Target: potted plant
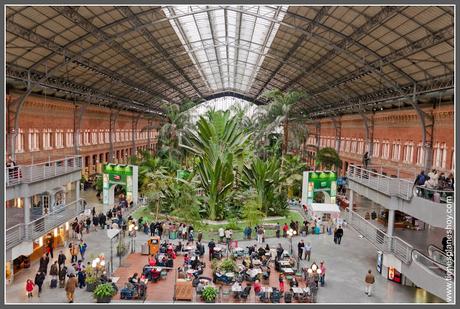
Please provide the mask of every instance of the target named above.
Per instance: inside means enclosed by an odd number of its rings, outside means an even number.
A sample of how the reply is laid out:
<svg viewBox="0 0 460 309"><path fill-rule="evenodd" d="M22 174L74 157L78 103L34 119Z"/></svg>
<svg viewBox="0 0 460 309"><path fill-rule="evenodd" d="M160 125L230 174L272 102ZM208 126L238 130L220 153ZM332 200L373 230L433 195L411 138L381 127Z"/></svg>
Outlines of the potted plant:
<svg viewBox="0 0 460 309"><path fill-rule="evenodd" d="M99 284L96 288L93 293L93 296L97 299L97 303L110 303L110 302L112 298L116 293L116 292L111 283L102 283L104 284Z"/></svg>
<svg viewBox="0 0 460 309"><path fill-rule="evenodd" d="M220 263L219 268L223 273L235 272L236 268L237 267L235 262L231 259L229 258L224 260Z"/></svg>
<svg viewBox="0 0 460 309"><path fill-rule="evenodd" d="M203 300L207 303L213 303L217 297L218 293L218 291L215 287L211 286L206 286L203 290L201 296Z"/></svg>
<svg viewBox="0 0 460 309"><path fill-rule="evenodd" d="M86 290L89 292L93 292L96 288L97 287L99 282L98 283L98 278L93 274L89 274L86 279Z"/></svg>

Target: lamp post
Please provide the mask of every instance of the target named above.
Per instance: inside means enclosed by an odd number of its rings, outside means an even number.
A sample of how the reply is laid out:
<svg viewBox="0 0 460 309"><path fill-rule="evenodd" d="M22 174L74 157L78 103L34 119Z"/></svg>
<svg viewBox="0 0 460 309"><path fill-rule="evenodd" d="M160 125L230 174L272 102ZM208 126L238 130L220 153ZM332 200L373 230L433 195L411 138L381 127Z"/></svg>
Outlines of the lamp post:
<svg viewBox="0 0 460 309"><path fill-rule="evenodd" d="M290 254L292 257L293 253L292 238L292 237L296 235L297 234L296 231L290 228L287 232L287 235L290 241Z"/></svg>
<svg viewBox="0 0 460 309"><path fill-rule="evenodd" d="M134 253L135 251L135 241L136 233L138 229L138 226L133 223L131 223L128 228L129 234L131 241L131 253Z"/></svg>

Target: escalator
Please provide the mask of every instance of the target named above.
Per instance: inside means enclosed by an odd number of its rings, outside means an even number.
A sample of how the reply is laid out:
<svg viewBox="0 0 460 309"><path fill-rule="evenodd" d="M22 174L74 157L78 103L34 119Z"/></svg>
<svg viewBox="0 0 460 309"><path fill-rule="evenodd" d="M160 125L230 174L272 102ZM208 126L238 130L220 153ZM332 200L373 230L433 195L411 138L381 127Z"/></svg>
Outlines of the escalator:
<svg viewBox="0 0 460 309"><path fill-rule="evenodd" d="M444 266L447 267L447 266L449 259L449 258L442 249L436 246L437 245L430 244L427 248L428 255L431 259Z"/></svg>
<svg viewBox="0 0 460 309"><path fill-rule="evenodd" d="M420 287L437 296L445 300L449 298L447 295L454 283L454 278L453 274L446 266L438 262L414 248L411 253L411 263L407 264L402 263L402 273L412 281L416 286Z"/></svg>

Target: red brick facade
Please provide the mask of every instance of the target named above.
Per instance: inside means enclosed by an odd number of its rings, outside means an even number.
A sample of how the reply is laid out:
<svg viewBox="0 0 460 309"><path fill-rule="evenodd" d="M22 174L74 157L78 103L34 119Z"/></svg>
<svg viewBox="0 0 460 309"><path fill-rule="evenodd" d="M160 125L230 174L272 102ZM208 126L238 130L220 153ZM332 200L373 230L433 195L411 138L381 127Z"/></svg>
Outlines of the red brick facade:
<svg viewBox="0 0 460 309"><path fill-rule="evenodd" d="M59 158L70 155L75 155L76 150L74 146L73 133L78 124L78 105L62 100L31 95L27 98L19 116L18 127L18 133L16 144L16 163L24 164L36 163ZM109 161L109 152L110 146L109 137L111 110L91 105L86 105L80 122L80 155L84 158L85 174L92 174L100 170L101 164ZM132 135L133 123L139 115L128 112L119 112L113 132L113 154L116 162L127 162L128 157L132 155ZM135 132L138 136L135 141L136 149L148 150L148 132L139 132L150 124L156 128L160 127L160 119L150 120L140 115ZM155 149L158 129L150 129L150 149ZM12 93L12 97L7 97L8 103L18 95ZM10 146L7 142L7 153L10 153ZM35 150L31 149L36 142ZM8 141L6 134L4 139Z"/></svg>
<svg viewBox="0 0 460 309"><path fill-rule="evenodd" d="M368 114L368 118L373 117L374 121L373 139L374 145L374 154L371 154L371 164L375 169L384 171L389 175L397 175L399 168L399 177L412 177L423 168L423 160L421 152L422 132L421 124L414 109L398 109L398 110L377 112L373 115ZM454 105L442 105L435 108L424 108L425 112L432 114L434 118L433 141L433 167L446 172L453 171L455 162L454 141ZM360 115L341 116L341 127L340 156L343 162L342 173L348 164L352 163L361 165L363 156L366 151L366 131L363 119ZM321 123L320 136L320 147L336 147L335 128L331 119L323 119ZM314 135L315 125L308 125L311 133L307 144L315 146L316 142ZM307 146L308 152L313 155L316 151L315 147Z"/></svg>

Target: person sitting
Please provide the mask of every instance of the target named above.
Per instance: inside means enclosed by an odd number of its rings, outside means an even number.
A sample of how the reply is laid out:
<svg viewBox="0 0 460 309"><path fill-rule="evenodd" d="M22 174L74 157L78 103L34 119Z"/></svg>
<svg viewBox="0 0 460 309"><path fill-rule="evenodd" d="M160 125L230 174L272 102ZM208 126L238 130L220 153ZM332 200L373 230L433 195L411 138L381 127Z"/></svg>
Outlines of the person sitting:
<svg viewBox="0 0 460 309"><path fill-rule="evenodd" d="M172 268L174 263L173 260L173 258L172 257L168 257L168 260L167 258L165 266L168 267Z"/></svg>
<svg viewBox="0 0 460 309"><path fill-rule="evenodd" d="M128 283L129 282L133 284L137 284L139 280L138 277L138 273L134 273L134 275L128 279Z"/></svg>
<svg viewBox="0 0 460 309"><path fill-rule="evenodd" d="M155 282L158 281L161 275L161 272L157 270L157 269L155 266L153 269L152 267L151 274L151 281Z"/></svg>
<svg viewBox="0 0 460 309"><path fill-rule="evenodd" d="M178 279L186 279L187 277L185 272L182 267L178 267L177 271L178 275Z"/></svg>
<svg viewBox="0 0 460 309"><path fill-rule="evenodd" d="M184 259L184 266L188 266L190 263L190 259L188 255L189 254L185 254Z"/></svg>
<svg viewBox="0 0 460 309"><path fill-rule="evenodd" d="M264 256L265 256L266 251L265 250L263 247L260 247L258 250L258 258L260 259Z"/></svg>
<svg viewBox="0 0 460 309"><path fill-rule="evenodd" d="M298 287L299 285L299 283L295 277L291 277L293 278L290 280L290 285L291 289L293 287Z"/></svg>
<svg viewBox="0 0 460 309"><path fill-rule="evenodd" d="M270 248L268 243L267 242L265 249L266 252L270 252Z"/></svg>
<svg viewBox="0 0 460 309"><path fill-rule="evenodd" d="M182 251L183 247L182 243L180 240L178 244L175 248L174 251L177 253Z"/></svg>
<svg viewBox="0 0 460 309"><path fill-rule="evenodd" d="M256 296L259 296L261 293L262 287L259 281L260 280L256 280L254 284L254 289Z"/></svg>
<svg viewBox="0 0 460 309"><path fill-rule="evenodd" d="M148 260L149 267L150 266L155 266L156 264L156 259L152 256L150 256Z"/></svg>

